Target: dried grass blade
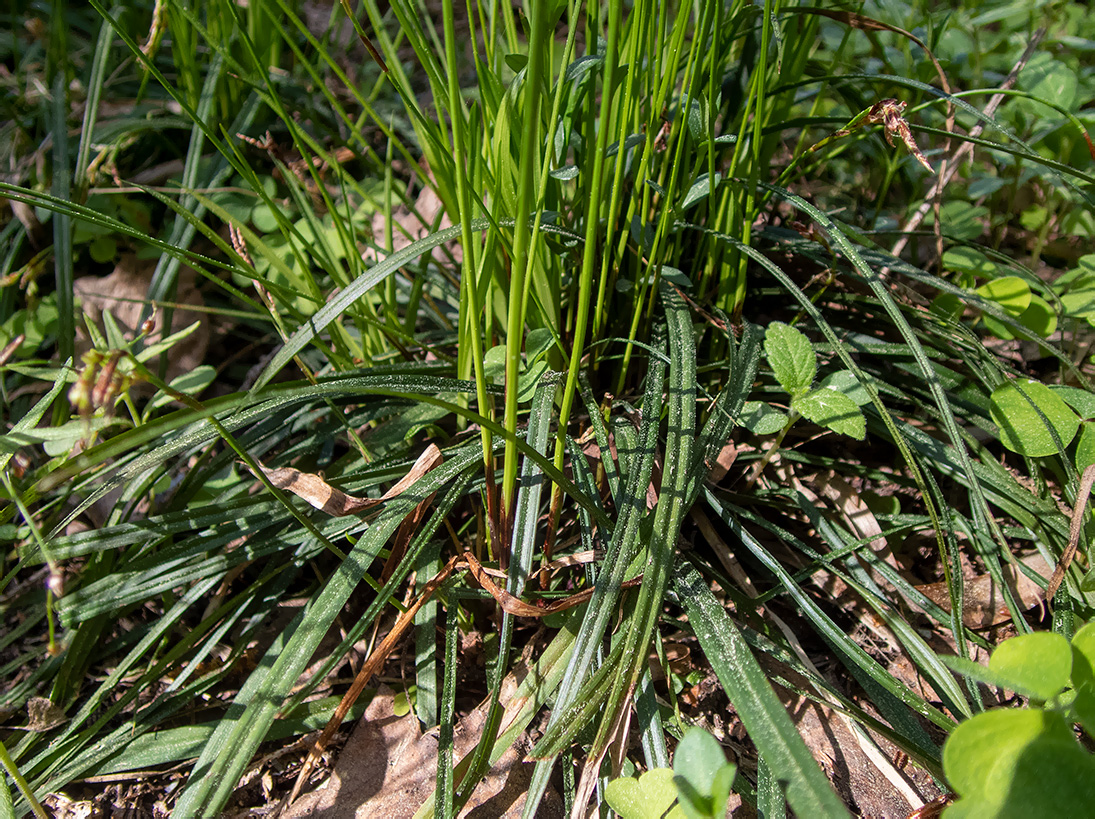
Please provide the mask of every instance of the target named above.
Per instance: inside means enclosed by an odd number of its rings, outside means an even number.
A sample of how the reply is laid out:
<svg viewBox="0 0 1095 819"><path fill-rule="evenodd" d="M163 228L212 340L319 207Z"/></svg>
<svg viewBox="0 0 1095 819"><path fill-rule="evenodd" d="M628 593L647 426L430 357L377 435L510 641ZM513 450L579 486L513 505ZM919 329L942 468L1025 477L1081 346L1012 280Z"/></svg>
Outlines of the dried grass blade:
<svg viewBox="0 0 1095 819"><path fill-rule="evenodd" d="M336 517L363 513L397 496L414 484L422 475L442 462L443 457L436 444L430 444L420 456L407 474L380 498L359 498L345 493L332 486L316 474L303 472L291 467L269 469L259 464L264 474L276 487L293 493L318 509Z"/></svg>

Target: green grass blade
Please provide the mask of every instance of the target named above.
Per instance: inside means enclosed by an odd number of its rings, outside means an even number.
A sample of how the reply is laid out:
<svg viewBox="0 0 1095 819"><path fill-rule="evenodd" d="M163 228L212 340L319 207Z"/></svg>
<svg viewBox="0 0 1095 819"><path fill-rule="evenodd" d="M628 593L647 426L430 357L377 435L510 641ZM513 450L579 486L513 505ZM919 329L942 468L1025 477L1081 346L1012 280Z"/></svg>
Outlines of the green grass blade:
<svg viewBox="0 0 1095 819"><path fill-rule="evenodd" d="M543 472L536 463L526 458L523 462L513 521L513 535L509 556L510 561L507 578L507 591L515 596L521 597L531 567L536 543L536 527L540 511L540 503L543 486ZM553 402L561 374L550 372L544 374L536 388L529 415L525 442L546 457L548 436L552 419Z"/></svg>
<svg viewBox="0 0 1095 819"><path fill-rule="evenodd" d="M698 571L688 563L681 562L674 577L674 587L699 640L734 708L772 774L783 785L789 803L797 815L805 817L846 817L850 815L813 758L736 626L703 581Z"/></svg>
<svg viewBox="0 0 1095 819"><path fill-rule="evenodd" d="M628 701L647 662L650 641L661 612L673 565L676 546L682 518L691 502L689 487L697 482L693 462L696 419L696 352L691 316L677 288L663 280L661 284L661 294L667 321L670 357L668 391L668 429L665 447L664 469L643 571L643 581L625 642L624 661L616 677L608 708L602 720L591 758L599 759L616 725L620 709L630 706Z"/></svg>
<svg viewBox="0 0 1095 819"><path fill-rule="evenodd" d="M450 460L425 475L412 488L390 501L376 521L370 526L309 607L298 616L269 651L237 696L226 718L220 723L195 766L175 810L177 816L207 816L219 813L227 802L255 750L266 735L275 715L314 652L318 642L358 584L360 576L401 522L420 501L447 484L478 461L478 453L471 453Z"/></svg>
<svg viewBox="0 0 1095 819"><path fill-rule="evenodd" d="M783 588L824 639L832 646L851 673L864 676L871 684L887 692L907 707L945 730L953 729L955 722L895 679L841 629L803 592L801 588L764 546L743 527L729 504L722 501L709 490L704 489L704 496L713 509L741 542L767 569L775 574Z"/></svg>

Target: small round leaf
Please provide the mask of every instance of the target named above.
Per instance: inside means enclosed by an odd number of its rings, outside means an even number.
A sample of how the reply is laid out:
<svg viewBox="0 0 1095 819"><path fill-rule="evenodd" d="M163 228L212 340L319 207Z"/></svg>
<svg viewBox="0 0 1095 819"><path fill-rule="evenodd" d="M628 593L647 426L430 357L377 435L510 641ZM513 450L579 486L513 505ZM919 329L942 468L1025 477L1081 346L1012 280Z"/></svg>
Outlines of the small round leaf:
<svg viewBox="0 0 1095 819"><path fill-rule="evenodd" d="M981 276L990 276L996 271L997 267L995 263L986 257L984 253L971 247L957 246L946 251L942 258L942 264L945 270L957 273L966 273Z"/></svg>
<svg viewBox="0 0 1095 819"><path fill-rule="evenodd" d="M1027 309L1031 301L1031 292L1029 287L1023 279L1015 276L1005 276L991 281L976 290L977 294L987 299L995 302L1010 315L1018 317Z"/></svg>
<svg viewBox="0 0 1095 819"><path fill-rule="evenodd" d="M1095 423L1086 421L1081 424L1082 428L1075 452L1075 463L1077 470L1081 472L1089 466L1095 463Z"/></svg>
<svg viewBox="0 0 1095 819"><path fill-rule="evenodd" d="M755 401L748 401L743 405L739 423L751 432L758 435L768 435L780 431L787 421L787 415L763 402Z"/></svg>
<svg viewBox="0 0 1095 819"><path fill-rule="evenodd" d="M977 715L959 725L952 731L943 748L943 766L947 777L956 792L974 802L999 798L994 791L995 787L1013 771L1015 762L1025 748L1042 735L1060 736L1061 729L1065 730L1065 737L1074 742L1063 719L1059 714L1038 709L995 709Z"/></svg>
<svg viewBox="0 0 1095 819"><path fill-rule="evenodd" d="M1008 639L999 645L990 658L988 666L991 671L1016 681L1043 700L1047 700L1059 694L1069 682L1072 669L1072 652L1067 639L1062 635L1051 632L1036 632Z"/></svg>
<svg viewBox="0 0 1095 819"><path fill-rule="evenodd" d="M660 819L677 798L677 789L673 781L673 770L666 768L656 768L643 773L638 779L630 778L621 778L611 781L605 789L605 798L611 808L624 819Z"/></svg>
<svg viewBox="0 0 1095 819"><path fill-rule="evenodd" d="M1050 389L1058 395L1076 411L1083 420L1095 419L1095 393L1080 388L1063 385L1051 385Z"/></svg>

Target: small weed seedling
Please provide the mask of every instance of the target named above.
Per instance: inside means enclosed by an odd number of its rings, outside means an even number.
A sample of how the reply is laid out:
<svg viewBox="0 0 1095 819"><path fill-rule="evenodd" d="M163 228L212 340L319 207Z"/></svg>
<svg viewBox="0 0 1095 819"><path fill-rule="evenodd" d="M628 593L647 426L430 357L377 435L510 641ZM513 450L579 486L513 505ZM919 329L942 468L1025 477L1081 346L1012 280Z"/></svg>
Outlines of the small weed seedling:
<svg viewBox="0 0 1095 819"><path fill-rule="evenodd" d="M606 802L624 819L719 819L726 815L726 807L736 772L736 766L726 761L722 748L710 734L700 728L692 728L686 732L674 753L674 767L650 769L637 778L619 778L609 783L605 791Z"/></svg>
<svg viewBox="0 0 1095 819"><path fill-rule="evenodd" d="M779 431L776 440L750 476L750 482L756 479L779 448L784 436L801 416L839 433L863 440L866 433L866 422L860 406L869 402L869 396L852 374L846 370L835 372L823 379L817 387L813 386L817 373L816 355L807 337L797 329L782 322L772 322L765 333L764 348L768 362L779 384L791 397L789 414L785 414L767 404L755 401L745 402L741 423L752 432L763 435Z"/></svg>

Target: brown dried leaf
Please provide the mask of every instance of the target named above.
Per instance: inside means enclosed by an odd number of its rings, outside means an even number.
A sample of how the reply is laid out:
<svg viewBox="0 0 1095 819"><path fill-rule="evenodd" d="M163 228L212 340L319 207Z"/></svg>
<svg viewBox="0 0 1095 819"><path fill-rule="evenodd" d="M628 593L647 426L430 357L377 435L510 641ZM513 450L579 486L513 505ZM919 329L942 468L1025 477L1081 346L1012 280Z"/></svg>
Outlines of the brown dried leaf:
<svg viewBox="0 0 1095 819"><path fill-rule="evenodd" d="M834 472L819 477L817 483L822 495L834 502L842 515L854 532L862 538L871 537L870 548L881 556L895 568L899 568L888 547L886 539L882 535L882 528L871 511L863 501L858 491Z"/></svg>
<svg viewBox="0 0 1095 819"><path fill-rule="evenodd" d="M438 447L431 443L419 457L409 472L380 498L361 498L347 494L332 486L316 474L303 472L293 468L268 469L260 465L264 473L274 486L293 493L318 509L336 517L359 514L377 506L397 496L407 489L428 471L441 463L443 457Z"/></svg>
<svg viewBox="0 0 1095 819"><path fill-rule="evenodd" d="M469 551L449 560L439 573L426 584L418 598L400 615L392 629L364 663L350 688L343 697L306 760L289 799L290 803L295 800L308 776L332 736L373 675L377 673L391 652L412 624L416 614L453 572L462 569L467 570L480 585L494 597L503 610L513 615L538 618L562 611L585 602L593 595L592 587L548 606L540 607L526 603L497 586L488 572ZM642 575L621 584L621 588L629 588L641 583Z"/></svg>
<svg viewBox="0 0 1095 819"><path fill-rule="evenodd" d="M304 796L284 815L284 819L302 819L321 816L325 819L344 819L379 816L394 819L413 816L422 805L433 799L439 740L436 731L420 733L418 720L412 715L397 717L394 708L395 692L383 685L371 702L336 764L328 783L320 789ZM530 743L523 737L502 756L489 774L480 783L459 816L472 817L515 817L520 815L534 764L521 761ZM454 738L454 752L458 759L473 751L485 725L487 708L481 705L458 722ZM542 806L540 816L561 816L558 796L551 794ZM518 687L511 673L503 685L502 699L507 700Z"/></svg>
<svg viewBox="0 0 1095 819"><path fill-rule="evenodd" d="M1081 478L1076 504L1071 515L1070 536L1069 542L1055 569L1046 591L1046 600L1052 600L1064 578L1065 573L1077 549L1084 521L1086 507L1090 493L1095 482L1095 463L1085 468Z"/></svg>
<svg viewBox="0 0 1095 819"><path fill-rule="evenodd" d="M47 698L34 696L27 701L28 720L25 730L32 732L44 732L63 724L68 721L62 708Z"/></svg>
<svg viewBox="0 0 1095 819"><path fill-rule="evenodd" d="M74 292L88 318L102 329L102 314L107 309L126 333L134 337L138 334L141 314L148 301L147 294L151 279L152 266L130 254L122 257L111 274L105 277L83 276L73 283ZM200 311L177 308L173 310L169 335L197 323L199 327L185 339L167 352L168 365L167 382L203 363L211 334L208 322ZM196 285L193 271L185 269L180 273L174 304L201 307L204 301ZM77 358L91 349L91 340L82 328L83 321L78 320L76 342ZM154 317L153 329L146 342L153 343L165 336L162 312L157 310Z"/></svg>
<svg viewBox="0 0 1095 819"><path fill-rule="evenodd" d="M977 629L990 627L1010 621L1011 616L1004 602L1002 590L988 574L964 580L963 588L963 623L970 628ZM1017 601L1028 609L1038 606L1044 597L1041 587L1012 565L1008 564L1003 567L1005 579ZM946 582L938 582L915 587L924 595L948 612L951 608L949 593ZM1029 568L1043 577L1051 573L1049 564L1037 553L1019 559Z"/></svg>
<svg viewBox="0 0 1095 819"><path fill-rule="evenodd" d="M707 463L709 470L707 478L708 482L715 484L719 483L728 473L736 459L738 452L738 446L731 442L723 446L716 458L715 463Z"/></svg>

